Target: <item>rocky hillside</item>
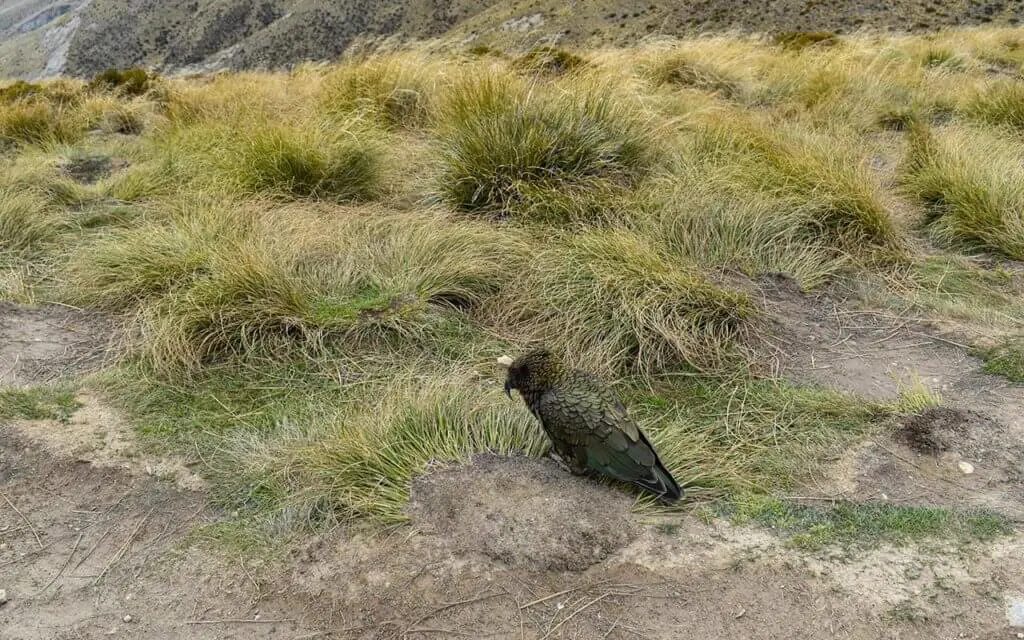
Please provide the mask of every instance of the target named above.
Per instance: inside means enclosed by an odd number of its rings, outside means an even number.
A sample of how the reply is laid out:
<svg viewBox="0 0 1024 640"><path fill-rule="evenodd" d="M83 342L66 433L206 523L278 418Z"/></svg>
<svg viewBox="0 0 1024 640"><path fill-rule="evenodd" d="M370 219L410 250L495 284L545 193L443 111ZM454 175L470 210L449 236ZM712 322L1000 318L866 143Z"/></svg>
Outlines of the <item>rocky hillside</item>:
<svg viewBox="0 0 1024 640"><path fill-rule="evenodd" d="M1017 24L1024 20L1024 3L1007 0L895 0L887 3L868 0L773 0L766 11L763 3L746 0L601 0L566 3L560 0L517 0L509 3L492 0L354 0L329 2L311 0L69 0L60 2L13 0L0 3L0 76L46 77L59 74L90 75L109 66L150 65L167 69L280 67L294 62L335 58L359 39L401 41L431 39L447 45L483 44L519 48L551 39L582 46L625 44L647 36L673 36L725 30L764 32L783 30L823 30L846 32L863 28L921 31L956 25Z"/></svg>

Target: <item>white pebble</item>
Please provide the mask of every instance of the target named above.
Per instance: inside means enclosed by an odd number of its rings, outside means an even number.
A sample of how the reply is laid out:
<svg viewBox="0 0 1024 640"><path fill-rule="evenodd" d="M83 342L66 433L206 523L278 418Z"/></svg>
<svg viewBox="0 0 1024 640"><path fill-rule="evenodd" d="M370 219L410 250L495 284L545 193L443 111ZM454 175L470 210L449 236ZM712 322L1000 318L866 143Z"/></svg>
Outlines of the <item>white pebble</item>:
<svg viewBox="0 0 1024 640"><path fill-rule="evenodd" d="M131 623L133 619L131 615L126 614L123 618L124 623Z"/></svg>
<svg viewBox="0 0 1024 640"><path fill-rule="evenodd" d="M5 604L8 600L7 594L5 589L0 589L0 605L1 605Z"/></svg>
<svg viewBox="0 0 1024 640"><path fill-rule="evenodd" d="M497 363L505 367L509 367L513 364L514 360L510 357L505 354L497 359Z"/></svg>
<svg viewBox="0 0 1024 640"><path fill-rule="evenodd" d="M959 468L963 474L970 474L974 473L974 466L970 463L966 461L961 461L957 464Z"/></svg>

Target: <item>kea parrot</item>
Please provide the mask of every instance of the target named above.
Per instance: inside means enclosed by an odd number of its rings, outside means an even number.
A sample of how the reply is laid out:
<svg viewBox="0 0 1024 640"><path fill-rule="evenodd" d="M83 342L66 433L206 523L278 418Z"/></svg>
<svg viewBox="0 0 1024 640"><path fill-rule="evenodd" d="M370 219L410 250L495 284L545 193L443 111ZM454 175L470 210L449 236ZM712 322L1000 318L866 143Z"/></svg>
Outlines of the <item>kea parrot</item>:
<svg viewBox="0 0 1024 640"><path fill-rule="evenodd" d="M504 389L510 399L513 388L518 391L529 409L540 422L543 430L551 441L555 452L575 475L584 475L594 472L640 487L654 494L667 503L675 502L683 496L683 491L661 461L651 444L630 417L615 393L595 376L587 372L570 368L549 349L541 348L526 352L514 360L504 355L498 362L508 368Z"/></svg>

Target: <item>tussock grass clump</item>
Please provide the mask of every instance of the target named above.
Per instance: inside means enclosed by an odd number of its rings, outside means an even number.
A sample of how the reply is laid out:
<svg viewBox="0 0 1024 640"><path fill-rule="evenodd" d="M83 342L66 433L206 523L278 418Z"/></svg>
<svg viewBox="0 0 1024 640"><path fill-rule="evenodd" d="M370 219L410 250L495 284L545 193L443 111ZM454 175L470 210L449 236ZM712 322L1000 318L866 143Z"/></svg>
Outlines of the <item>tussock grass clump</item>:
<svg viewBox="0 0 1024 640"><path fill-rule="evenodd" d="M296 210L268 214L248 233L227 237L207 230L183 249L171 246L180 233L196 234L191 228L167 233L150 247L150 257L140 254L132 259L135 272L104 270L104 257L111 263L126 251L131 236L100 243L72 262L83 284L92 274L99 286L92 294L114 305L145 294L165 293L143 308L140 320L142 354L163 373L195 372L207 363L237 356L287 357L296 353L323 353L326 348L362 349L447 348L456 313L472 309L501 288L510 269L522 261L522 250L515 241L481 224L454 224L438 216L366 214L304 216ZM187 276L184 282L161 276L161 268ZM211 235L221 238L207 247Z"/></svg>
<svg viewBox="0 0 1024 640"><path fill-rule="evenodd" d="M636 187L657 165L660 155L655 126L644 114L641 106L612 88L589 81L563 85L558 89L530 85L505 74L482 72L479 77L454 85L443 109L441 123L437 135L441 167L438 183L442 198L458 210L556 220L607 216L616 197Z"/></svg>
<svg viewBox="0 0 1024 640"><path fill-rule="evenodd" d="M105 133L115 133L129 135L137 135L143 132L147 119L151 119L154 108L152 104L142 100L134 100L128 101L122 98L105 94L87 96L78 107L78 113L84 128L90 130L99 130Z"/></svg>
<svg viewBox="0 0 1024 640"><path fill-rule="evenodd" d="M789 127L764 125L741 117L712 119L696 128L695 150L699 158L734 185L740 185L791 209L804 232L838 251L856 255L890 258L903 252L903 241L882 200L880 185L857 158L847 151L844 143L834 137L804 133Z"/></svg>
<svg viewBox="0 0 1024 640"><path fill-rule="evenodd" d="M488 451L504 455L523 451L538 456L548 445L528 414L512 403L494 386L486 387L464 370L442 377L430 377L424 380L411 372L396 379L378 393L366 394L357 411L343 411L338 415L317 416L308 423L289 425L268 443L244 436L225 447L229 457L242 465L253 486L250 492L267 500L270 508L303 525L366 517L385 524L407 520L402 508L408 501L412 478L425 472L432 463L465 461L473 452Z"/></svg>
<svg viewBox="0 0 1024 640"><path fill-rule="evenodd" d="M0 175L0 187L15 191L26 191L42 199L52 214L61 209L73 208L80 209L97 200L100 196L87 185L80 184L66 175L52 155L25 151L2 167Z"/></svg>
<svg viewBox="0 0 1024 640"><path fill-rule="evenodd" d="M67 79L59 79L41 83L35 83L18 80L0 88L0 105L22 102L34 102L45 101L58 106L73 106L79 103L82 97L82 88L79 82Z"/></svg>
<svg viewBox="0 0 1024 640"><path fill-rule="evenodd" d="M581 69L587 66L587 61L579 55L551 45L542 45L533 48L525 54L512 61L512 68L537 73L553 75L561 75Z"/></svg>
<svg viewBox="0 0 1024 640"><path fill-rule="evenodd" d="M767 273L785 273L798 281L804 290L814 289L833 277L850 262L824 239L809 235L806 228L805 211L792 202L750 193L736 186L728 177L709 172L706 166L696 163L680 167L676 172L651 184L644 206L646 213L638 218L637 227L669 252L707 272L736 268L754 279Z"/></svg>
<svg viewBox="0 0 1024 640"><path fill-rule="evenodd" d="M237 139L231 140L227 131L219 132L225 136L215 164L224 178L244 193L329 199L341 202L371 199L380 189L381 151L376 142L368 135L268 124L243 132Z"/></svg>
<svg viewBox="0 0 1024 640"><path fill-rule="evenodd" d="M1024 86L1017 81L997 83L978 93L970 99L964 110L968 116L981 122L996 125L1005 125L1024 131Z"/></svg>
<svg viewBox="0 0 1024 640"><path fill-rule="evenodd" d="M503 51L490 45L482 43L480 43L470 47L467 51L468 54L479 57L489 56L502 57L505 55Z"/></svg>
<svg viewBox="0 0 1024 640"><path fill-rule="evenodd" d="M897 270L887 277L887 290L900 296L899 306L911 305L916 309L940 313L944 316L976 321L980 320L998 326L1015 325L1024 314L1024 289L1011 272L985 264L964 255L945 255L927 257Z"/></svg>
<svg viewBox="0 0 1024 640"><path fill-rule="evenodd" d="M3 186L0 190L0 253L23 253L39 249L45 244L54 242L66 226L66 221L48 206L46 200L34 192L26 190L16 190Z"/></svg>
<svg viewBox="0 0 1024 640"><path fill-rule="evenodd" d="M62 107L52 105L48 102L32 101L28 102L18 102L0 107L0 147L6 145L32 145L72 143L78 140L83 134L83 129L70 112Z"/></svg>
<svg viewBox="0 0 1024 640"><path fill-rule="evenodd" d="M742 375L723 379L683 376L667 376L622 389L623 396L645 433L649 433L662 458L677 477L709 496L738 496L788 490L807 480L816 460L845 451L851 443L879 428L879 419L887 414L888 408L864 403L851 396L828 390L794 386L782 380L752 380Z"/></svg>
<svg viewBox="0 0 1024 640"><path fill-rule="evenodd" d="M212 256L225 237L244 238L250 225L243 215L230 211L212 211L208 209L184 215L173 221L149 222L123 229L119 229L76 247L64 268L65 297L70 302L111 310L129 309L147 301L151 301L177 288L186 288L198 278L209 273Z"/></svg>
<svg viewBox="0 0 1024 640"><path fill-rule="evenodd" d="M426 60L398 56L385 58L376 58L361 62L342 65L325 76L322 80L319 99L320 106L326 113L339 117L347 118L354 114L370 117L388 129L417 128L426 125L429 121L436 91L428 77L439 70Z"/></svg>
<svg viewBox="0 0 1024 640"><path fill-rule="evenodd" d="M175 166L173 162L150 162L134 165L110 178L104 182L104 192L111 197L124 202L140 201L154 196L165 195L174 191L179 184L175 177Z"/></svg>
<svg viewBox="0 0 1024 640"><path fill-rule="evenodd" d="M189 191L291 200L303 198L347 202L371 199L380 193L383 150L378 133L358 122L345 126L329 126L320 120L291 124L258 117L241 117L233 123L214 121L167 127L152 142L153 159L111 186L130 199L143 198L185 188Z"/></svg>
<svg viewBox="0 0 1024 640"><path fill-rule="evenodd" d="M907 158L903 168L903 181L907 191L927 207L925 222L937 237L951 243L997 251L1013 258L1024 260L1024 173L1021 169L1019 150L992 135L980 131L964 129L946 129L941 134L922 126L912 129Z"/></svg>
<svg viewBox="0 0 1024 640"><path fill-rule="evenodd" d="M89 90L114 91L126 96L141 96L146 94L152 87L157 77L141 68L134 67L126 69L108 69L96 75L89 83Z"/></svg>
<svg viewBox="0 0 1024 640"><path fill-rule="evenodd" d="M928 67L939 68L946 71L960 72L966 69L967 65L965 58L952 48L940 46L934 46L926 49L922 54L920 59L923 66Z"/></svg>
<svg viewBox="0 0 1024 640"><path fill-rule="evenodd" d="M23 80L18 80L10 84L0 88L0 104L7 104L19 101L25 101L45 96L45 89L42 85L34 83L30 83Z"/></svg>
<svg viewBox="0 0 1024 640"><path fill-rule="evenodd" d="M772 41L786 50L798 52L808 48L819 48L834 47L841 42L837 34L833 32L821 31L785 31L774 34Z"/></svg>
<svg viewBox="0 0 1024 640"><path fill-rule="evenodd" d="M225 502L257 515L272 531L317 528L360 517L382 523L402 522L412 479L438 463L463 461L473 452L542 454L548 443L522 402L505 398L500 389L500 373L463 364L439 370L435 360L406 360L401 367L383 370L364 360L334 359L296 366L264 363L254 368L206 370L204 377L180 385L152 387L138 371L114 381L114 395L128 402L136 417L162 439L172 439L191 449L198 445L219 463L212 470ZM649 383L617 385L624 399L674 475L690 485L690 495L710 498L789 488L807 478L811 463L822 455L841 451L857 438L877 428L873 421L880 410L834 392L792 387L776 381L712 380L674 376Z"/></svg>
<svg viewBox="0 0 1024 640"><path fill-rule="evenodd" d="M721 96L726 99L738 97L742 89L739 80L717 69L710 64L685 53L673 53L645 61L640 66L640 74L655 86L670 85L690 88Z"/></svg>
<svg viewBox="0 0 1024 640"><path fill-rule="evenodd" d="M573 355L591 368L652 373L683 364L704 371L719 371L741 360L735 346L755 316L754 304L743 294L720 287L707 280L695 265L681 264L641 237L630 232L597 230L566 239L567 247L544 250L532 260L530 272L519 281L512 300L501 299L501 325L514 327L529 339L543 340Z"/></svg>

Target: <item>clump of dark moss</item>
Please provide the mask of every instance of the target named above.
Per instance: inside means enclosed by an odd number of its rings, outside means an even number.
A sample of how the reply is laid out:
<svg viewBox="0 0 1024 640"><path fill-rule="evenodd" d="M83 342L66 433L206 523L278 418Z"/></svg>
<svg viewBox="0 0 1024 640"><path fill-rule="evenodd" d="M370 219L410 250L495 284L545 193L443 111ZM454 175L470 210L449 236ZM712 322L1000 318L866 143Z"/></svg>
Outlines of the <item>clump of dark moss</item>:
<svg viewBox="0 0 1024 640"><path fill-rule="evenodd" d="M773 37L773 42L786 50L793 51L801 51L810 47L818 48L835 46L839 44L840 40L837 34L833 32L819 31L785 31L776 33Z"/></svg>
<svg viewBox="0 0 1024 640"><path fill-rule="evenodd" d="M571 52L549 45L543 45L534 48L522 56L513 60L513 67L520 70L553 75L559 75L566 74L584 67L587 63L585 59Z"/></svg>
<svg viewBox="0 0 1024 640"><path fill-rule="evenodd" d="M128 96L140 96L146 94L152 87L156 77L144 69L136 67L122 70L118 69L109 69L96 75L89 84L89 88L95 90L115 91Z"/></svg>
<svg viewBox="0 0 1024 640"><path fill-rule="evenodd" d="M486 44L480 43L471 47L466 51L471 55L481 57L490 56L503 57L504 53L500 50Z"/></svg>
<svg viewBox="0 0 1024 640"><path fill-rule="evenodd" d="M896 131L907 131L916 123L920 121L920 114L912 108L895 107L880 114L877 121L878 126L883 130Z"/></svg>

